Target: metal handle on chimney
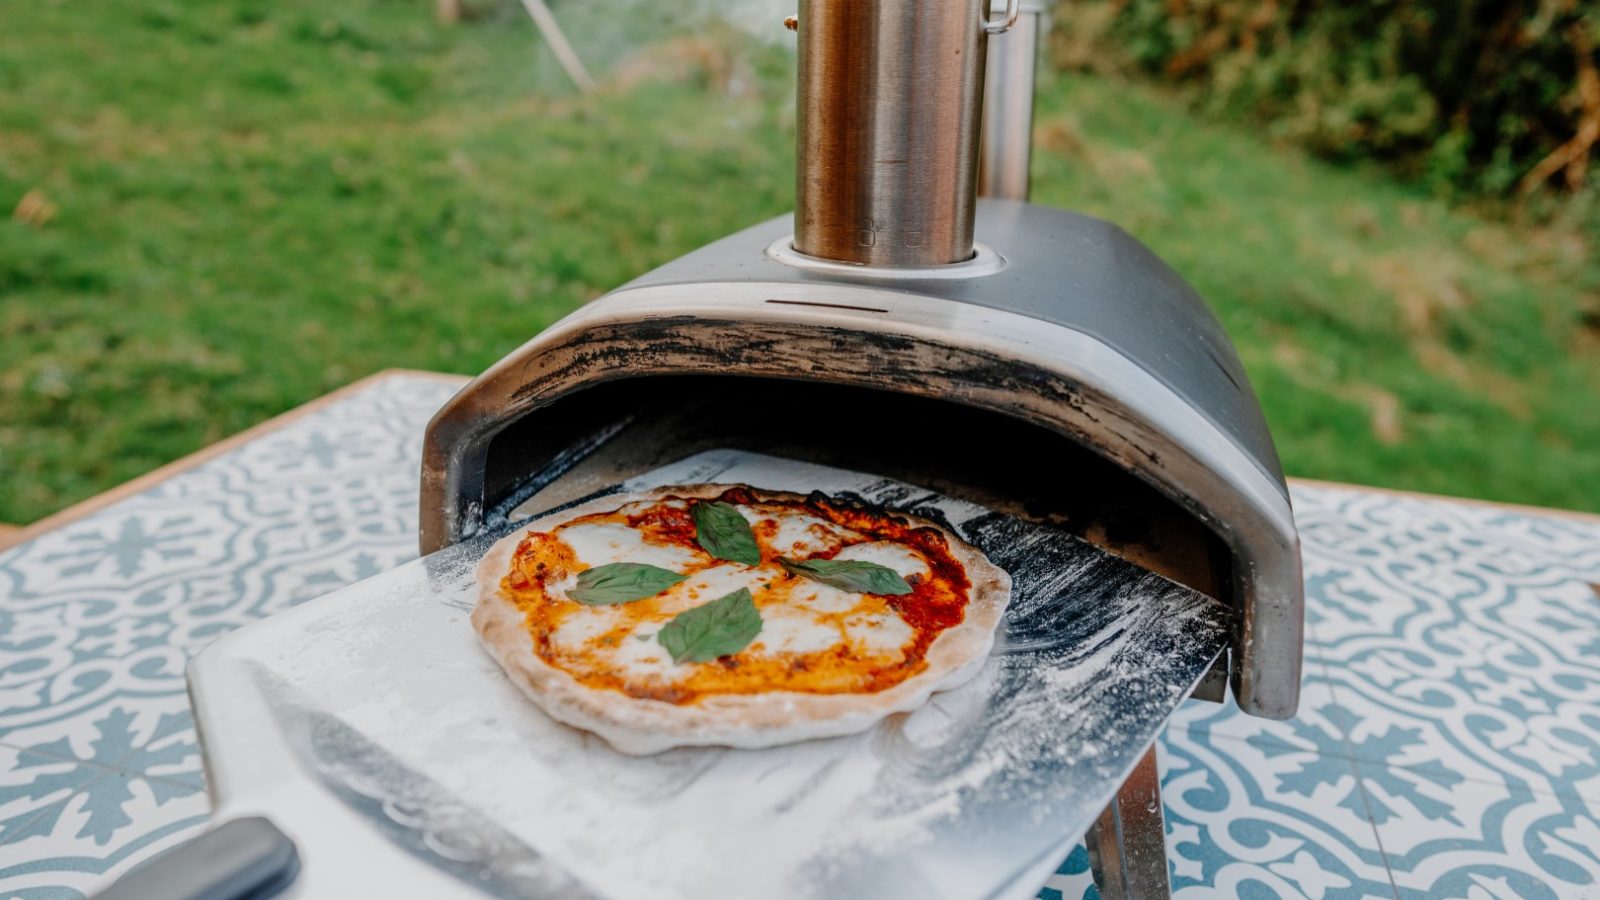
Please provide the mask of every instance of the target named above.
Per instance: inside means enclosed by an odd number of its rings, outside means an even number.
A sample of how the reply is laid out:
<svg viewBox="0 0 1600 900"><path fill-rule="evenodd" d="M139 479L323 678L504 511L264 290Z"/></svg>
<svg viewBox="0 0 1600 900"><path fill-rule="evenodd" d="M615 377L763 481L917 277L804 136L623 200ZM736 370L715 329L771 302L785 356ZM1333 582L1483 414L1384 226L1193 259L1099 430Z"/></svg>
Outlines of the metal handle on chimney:
<svg viewBox="0 0 1600 900"><path fill-rule="evenodd" d="M986 14L983 20L983 29L985 33L992 36L1005 33L1016 24L1022 7L1021 0L1006 0L1005 14L998 20L989 20Z"/></svg>
<svg viewBox="0 0 1600 900"><path fill-rule="evenodd" d="M799 71L795 250L812 257L866 266L921 267L959 263L972 258L978 145L987 43L986 0L800 0L798 11Z"/></svg>
<svg viewBox="0 0 1600 900"><path fill-rule="evenodd" d="M1044 13L1041 7L1032 3L1021 3L1019 16L1009 33L989 38L979 169L978 196L1028 201L1031 188L1031 157L1035 72L1039 36L1043 30Z"/></svg>

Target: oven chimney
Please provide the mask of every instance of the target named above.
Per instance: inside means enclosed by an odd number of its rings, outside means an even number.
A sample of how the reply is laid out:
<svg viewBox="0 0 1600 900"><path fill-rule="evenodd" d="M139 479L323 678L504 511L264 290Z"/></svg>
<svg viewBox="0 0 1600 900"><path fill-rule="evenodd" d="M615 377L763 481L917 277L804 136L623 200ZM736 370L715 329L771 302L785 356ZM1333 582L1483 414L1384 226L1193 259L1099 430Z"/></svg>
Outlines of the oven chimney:
<svg viewBox="0 0 1600 900"><path fill-rule="evenodd" d="M798 0L798 143L794 250L813 257L852 264L889 267L938 266L966 261L974 255L973 229L987 34L1003 31L1015 20L1018 0L1010 0L1000 21L988 21L988 0Z"/></svg>

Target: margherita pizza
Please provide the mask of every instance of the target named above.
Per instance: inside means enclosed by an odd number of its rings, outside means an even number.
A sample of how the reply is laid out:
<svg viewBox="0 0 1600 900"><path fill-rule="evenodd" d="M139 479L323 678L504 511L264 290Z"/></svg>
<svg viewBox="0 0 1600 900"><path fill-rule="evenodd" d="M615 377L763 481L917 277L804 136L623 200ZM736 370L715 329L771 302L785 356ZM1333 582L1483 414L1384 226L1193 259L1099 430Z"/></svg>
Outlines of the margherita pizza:
<svg viewBox="0 0 1600 900"><path fill-rule="evenodd" d="M950 531L915 517L839 503L826 498L724 485L693 485L605 497L539 519L493 546L479 568L480 599L471 619L483 643L512 679L552 718L598 734L623 753L646 754L685 744L753 748L862 731L891 713L913 710L935 691L956 686L973 676L988 654L1010 593L1010 577Z"/></svg>

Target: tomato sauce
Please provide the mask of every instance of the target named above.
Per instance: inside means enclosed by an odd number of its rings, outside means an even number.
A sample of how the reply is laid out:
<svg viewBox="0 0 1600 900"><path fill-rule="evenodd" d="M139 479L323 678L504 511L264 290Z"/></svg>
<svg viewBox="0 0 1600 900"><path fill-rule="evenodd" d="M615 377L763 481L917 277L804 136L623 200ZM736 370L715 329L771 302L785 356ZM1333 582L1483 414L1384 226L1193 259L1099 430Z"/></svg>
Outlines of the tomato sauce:
<svg viewBox="0 0 1600 900"><path fill-rule="evenodd" d="M635 697L676 704L692 703L707 695L791 691L822 694L878 692L925 670L927 650L941 633L963 621L971 589L967 573L938 529L914 526L891 513L839 504L817 493L801 501L762 501L746 488L731 488L716 499L756 512L752 530L762 551L762 572L772 571L753 593L758 610L803 610L815 625L838 628L839 642L816 652L767 652L760 635L743 651L705 663L658 667L643 673L617 664L613 658L622 647L644 654L658 647L629 647L623 642L653 642L655 632L684 608L714 599L693 593L673 598L673 591L596 611L555 594L553 585L586 568L560 538L561 529L578 523L612 521L637 529L648 544L691 548L697 561L685 575L719 564L699 547L688 501L672 497L614 512L584 516L543 533L530 533L519 545L503 587L524 612L535 651L546 662L592 687L618 690ZM773 546L780 524L772 515L785 510L802 512L837 526L830 547L808 558L831 558L848 546L869 542L892 542L912 550L928 564L928 574L908 577L912 593L896 596L863 595L852 610L830 613L789 599L802 580L776 565L780 551ZM868 647L848 637L846 619L892 613L908 626L912 636L894 652ZM589 615L598 625L577 649L551 640L556 630L573 615Z"/></svg>

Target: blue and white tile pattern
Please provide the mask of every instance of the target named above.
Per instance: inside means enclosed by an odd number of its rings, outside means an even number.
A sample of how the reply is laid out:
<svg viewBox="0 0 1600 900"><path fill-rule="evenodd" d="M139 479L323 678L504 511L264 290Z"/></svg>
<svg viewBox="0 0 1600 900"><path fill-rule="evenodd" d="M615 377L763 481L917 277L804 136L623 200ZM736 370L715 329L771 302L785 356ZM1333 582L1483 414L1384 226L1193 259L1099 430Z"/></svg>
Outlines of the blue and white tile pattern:
<svg viewBox="0 0 1600 900"><path fill-rule="evenodd" d="M1308 581L1308 641L1301 715L1283 723L1251 719L1229 706L1190 702L1160 743L1173 889L1178 897L1600 898L1600 594L1600 522L1359 491L1301 486L1294 491ZM415 551L417 476L422 426L455 387L437 379L397 374L116 505L0 554L0 897L76 897L204 826L208 808L182 673L187 659L217 635L407 560ZM1049 899L1095 897L1081 846L1039 893Z"/></svg>

